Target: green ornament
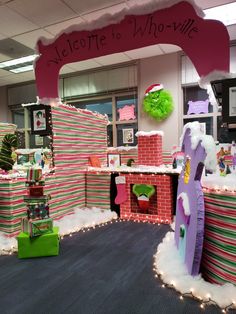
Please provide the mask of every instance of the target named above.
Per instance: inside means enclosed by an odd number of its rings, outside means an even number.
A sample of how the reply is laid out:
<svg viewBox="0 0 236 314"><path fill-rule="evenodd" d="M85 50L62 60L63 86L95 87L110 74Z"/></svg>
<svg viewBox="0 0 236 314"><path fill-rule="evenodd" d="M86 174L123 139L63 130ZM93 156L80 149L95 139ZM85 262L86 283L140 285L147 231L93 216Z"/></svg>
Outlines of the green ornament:
<svg viewBox="0 0 236 314"><path fill-rule="evenodd" d="M127 164L127 166L131 167L133 162L135 162L135 160L131 158L132 159L128 159Z"/></svg>
<svg viewBox="0 0 236 314"><path fill-rule="evenodd" d="M155 92L151 92L144 98L143 105L144 112L145 112L156 120L161 121L167 118L172 112L174 108L173 104L173 100L171 95L168 91L164 90L160 90Z"/></svg>

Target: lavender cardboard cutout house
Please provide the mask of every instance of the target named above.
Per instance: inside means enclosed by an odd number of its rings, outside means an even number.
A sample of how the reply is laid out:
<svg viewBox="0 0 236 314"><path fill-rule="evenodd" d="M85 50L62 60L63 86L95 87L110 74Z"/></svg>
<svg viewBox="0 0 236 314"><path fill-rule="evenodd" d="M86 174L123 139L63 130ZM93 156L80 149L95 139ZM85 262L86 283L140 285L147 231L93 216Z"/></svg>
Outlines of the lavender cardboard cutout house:
<svg viewBox="0 0 236 314"><path fill-rule="evenodd" d="M197 275L199 271L202 253L204 230L204 211L205 211L203 194L200 182L205 161L206 168L213 170L216 164L215 151L215 146L213 138L210 136L202 134L199 122L185 124L182 140L181 150L185 153L185 165L180 175L179 179L177 195L176 212L175 241L182 259L186 265L190 275Z"/></svg>

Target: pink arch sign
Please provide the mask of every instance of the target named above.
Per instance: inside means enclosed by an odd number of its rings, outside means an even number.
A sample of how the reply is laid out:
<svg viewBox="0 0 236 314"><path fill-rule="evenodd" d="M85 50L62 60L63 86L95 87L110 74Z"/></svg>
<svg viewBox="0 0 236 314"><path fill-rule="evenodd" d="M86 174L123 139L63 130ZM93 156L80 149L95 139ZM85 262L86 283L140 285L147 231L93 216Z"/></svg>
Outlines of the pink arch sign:
<svg viewBox="0 0 236 314"><path fill-rule="evenodd" d="M52 43L45 45L39 40L37 45L40 56L35 63L36 84L39 98L59 98L58 84L59 70L66 64L80 61L97 57L130 50L160 43L172 44L180 46L189 57L193 63L199 75L204 76L215 70L229 72L229 36L226 27L220 22L212 20L205 20L198 16L190 3L182 1L168 8L162 9L146 15L127 15L121 22L90 31L74 31L68 34L64 33L57 38Z"/></svg>

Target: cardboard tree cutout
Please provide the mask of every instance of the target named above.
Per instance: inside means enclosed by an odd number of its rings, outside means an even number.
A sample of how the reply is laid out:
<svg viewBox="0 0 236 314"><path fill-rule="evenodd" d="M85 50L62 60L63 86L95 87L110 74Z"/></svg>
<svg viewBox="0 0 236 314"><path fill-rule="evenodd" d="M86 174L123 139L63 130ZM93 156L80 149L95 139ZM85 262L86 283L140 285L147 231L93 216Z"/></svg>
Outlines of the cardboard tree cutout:
<svg viewBox="0 0 236 314"><path fill-rule="evenodd" d="M176 213L175 240L177 246L179 250L182 261L186 264L189 274L193 275L197 275L199 271L202 253L204 230L204 213L205 211L203 194L200 182L204 165L210 170L214 169L216 165L215 145L214 140L211 136L202 134L199 122L185 124L182 140L182 151L185 155L185 165L179 177L177 194Z"/></svg>
<svg viewBox="0 0 236 314"><path fill-rule="evenodd" d="M40 56L35 62L35 72L38 95L40 99L46 98L50 98L54 99L59 97L58 84L59 71L65 64L130 50L161 43L171 44L180 46L189 57L195 66L199 76L204 76L215 70L229 72L229 36L226 28L221 22L213 20L205 20L197 15L193 6L188 1L182 1L172 6L155 11L150 14L138 15L130 15L124 16L120 14L107 18L103 17L98 21L86 26L80 31L73 30L69 28L52 42L48 44L39 39L37 46ZM113 24L107 25L112 20ZM97 24L100 25L95 29Z"/></svg>

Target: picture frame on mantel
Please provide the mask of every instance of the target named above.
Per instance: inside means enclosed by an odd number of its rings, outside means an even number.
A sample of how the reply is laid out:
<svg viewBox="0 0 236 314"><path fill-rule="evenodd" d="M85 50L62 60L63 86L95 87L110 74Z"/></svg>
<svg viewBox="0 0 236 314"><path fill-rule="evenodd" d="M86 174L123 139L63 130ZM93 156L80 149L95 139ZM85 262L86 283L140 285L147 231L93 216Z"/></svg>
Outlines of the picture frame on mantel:
<svg viewBox="0 0 236 314"><path fill-rule="evenodd" d="M31 130L31 134L40 135L50 135L51 133L50 116L51 118L51 110L50 106L39 104L40 105L35 104L35 105L30 106Z"/></svg>
<svg viewBox="0 0 236 314"><path fill-rule="evenodd" d="M110 167L114 168L119 167L121 163L120 158L120 154L109 154L107 155L108 163L108 167Z"/></svg>

